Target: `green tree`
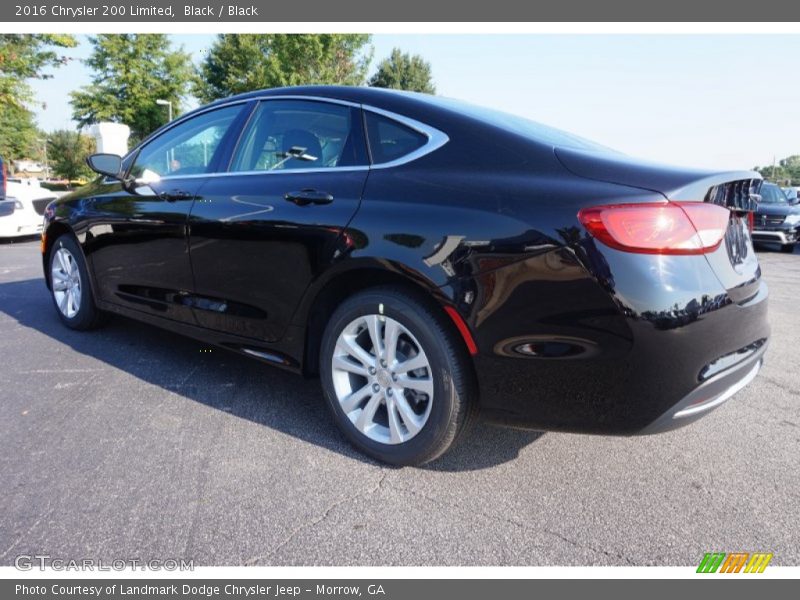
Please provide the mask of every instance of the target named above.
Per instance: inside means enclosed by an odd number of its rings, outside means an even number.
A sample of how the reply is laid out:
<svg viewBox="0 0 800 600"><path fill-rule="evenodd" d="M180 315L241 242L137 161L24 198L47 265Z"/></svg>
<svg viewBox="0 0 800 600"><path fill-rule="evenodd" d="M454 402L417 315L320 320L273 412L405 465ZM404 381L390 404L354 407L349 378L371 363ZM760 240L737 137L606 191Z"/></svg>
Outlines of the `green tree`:
<svg viewBox="0 0 800 600"><path fill-rule="evenodd" d="M193 74L190 58L182 49L174 50L167 36L163 34L103 34L89 38L94 50L85 62L94 72L91 84L71 94L74 119L82 126L104 121L124 123L130 127L132 142L140 140L166 122L167 116L165 108L154 101L161 99L172 102L174 114L180 114Z"/></svg>
<svg viewBox="0 0 800 600"><path fill-rule="evenodd" d="M47 139L47 145L48 155L53 173L68 180L73 180L82 177L89 177L93 174L86 163L86 158L95 151L95 143L92 138L70 130L58 130L51 133Z"/></svg>
<svg viewBox="0 0 800 600"><path fill-rule="evenodd" d="M793 155L782 159L774 165L760 166L754 167L754 170L758 171L764 178L782 185L786 184L793 185L800 185L800 155Z"/></svg>
<svg viewBox="0 0 800 600"><path fill-rule="evenodd" d="M401 52L399 48L394 48L390 56L379 63L377 71L369 81L369 86L420 92L431 94L436 94L436 89L432 78L431 65L420 56Z"/></svg>
<svg viewBox="0 0 800 600"><path fill-rule="evenodd" d="M0 39L0 155L9 160L23 158L36 155L38 131L36 127L33 113L29 106L33 99L31 90L27 82L30 79L46 79L53 76L48 69L60 67L69 60L58 53L57 49L73 47L77 44L74 36L57 34L1 34Z"/></svg>
<svg viewBox="0 0 800 600"><path fill-rule="evenodd" d="M0 155L9 163L15 159L30 158L39 158L37 140L40 134L35 124L33 113L24 106L11 105L0 108Z"/></svg>
<svg viewBox="0 0 800 600"><path fill-rule="evenodd" d="M63 34L0 34L0 106L15 105L19 106L30 100L30 90L25 81L29 79L46 79L53 76L45 69L64 65L69 59L57 53L56 48L67 48L77 46L75 36Z"/></svg>
<svg viewBox="0 0 800 600"><path fill-rule="evenodd" d="M296 85L326 84L363 85L371 58L370 35L360 34L220 34L210 49L206 58L200 66L195 88L195 93L201 101L208 102L235 94L258 89Z"/></svg>

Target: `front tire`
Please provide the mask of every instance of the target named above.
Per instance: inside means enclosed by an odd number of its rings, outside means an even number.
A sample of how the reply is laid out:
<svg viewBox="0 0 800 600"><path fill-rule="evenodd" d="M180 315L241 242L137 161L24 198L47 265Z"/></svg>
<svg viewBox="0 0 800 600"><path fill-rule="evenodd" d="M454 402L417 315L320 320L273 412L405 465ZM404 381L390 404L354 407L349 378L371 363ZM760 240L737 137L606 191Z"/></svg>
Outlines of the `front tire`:
<svg viewBox="0 0 800 600"><path fill-rule="evenodd" d="M87 330L95 328L104 323L106 315L97 308L93 299L91 283L83 254L76 240L68 234L64 234L57 238L50 250L48 270L51 294L58 316L67 327L77 330Z"/></svg>
<svg viewBox="0 0 800 600"><path fill-rule="evenodd" d="M323 336L320 358L320 372L325 396L337 424L349 441L364 453L380 461L395 465L420 465L434 460L450 448L471 422L475 411L475 388L469 357L463 345L444 317L423 299L398 287L391 286L371 289L357 294L342 303L332 316Z"/></svg>

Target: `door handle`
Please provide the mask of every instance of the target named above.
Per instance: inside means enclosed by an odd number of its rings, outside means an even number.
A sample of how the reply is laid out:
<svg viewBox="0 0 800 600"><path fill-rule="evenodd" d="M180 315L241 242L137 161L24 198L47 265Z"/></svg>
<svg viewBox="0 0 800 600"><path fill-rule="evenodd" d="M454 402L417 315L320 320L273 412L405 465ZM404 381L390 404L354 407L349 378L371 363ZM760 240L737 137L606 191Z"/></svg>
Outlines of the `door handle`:
<svg viewBox="0 0 800 600"><path fill-rule="evenodd" d="M285 200L292 202L299 206L306 206L310 204L329 204L335 199L331 194L313 189L304 189L299 191L289 192L285 194Z"/></svg>
<svg viewBox="0 0 800 600"><path fill-rule="evenodd" d="M164 191L159 193L159 198L166 201L171 202L182 200L188 200L193 198L194 196L192 193L181 190L175 189L168 192Z"/></svg>

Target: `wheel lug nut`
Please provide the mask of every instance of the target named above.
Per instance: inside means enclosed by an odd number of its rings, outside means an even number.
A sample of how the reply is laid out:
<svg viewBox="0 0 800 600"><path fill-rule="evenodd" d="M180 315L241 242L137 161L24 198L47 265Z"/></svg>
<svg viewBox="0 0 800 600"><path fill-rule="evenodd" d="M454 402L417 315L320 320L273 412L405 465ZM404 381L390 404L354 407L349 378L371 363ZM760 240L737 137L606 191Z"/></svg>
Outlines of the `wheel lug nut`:
<svg viewBox="0 0 800 600"><path fill-rule="evenodd" d="M368 371L370 375L374 375L376 373L376 369L373 367L369 367Z"/></svg>
<svg viewBox="0 0 800 600"><path fill-rule="evenodd" d="M386 361L382 359L380 362L381 366L385 368L387 365Z"/></svg>
<svg viewBox="0 0 800 600"><path fill-rule="evenodd" d="M380 390L380 386L376 383L372 386L374 392L378 392Z"/></svg>
<svg viewBox="0 0 800 600"><path fill-rule="evenodd" d="M397 381L397 375L396 373L392 373L392 379L393 381Z"/></svg>
<svg viewBox="0 0 800 600"><path fill-rule="evenodd" d="M393 395L393 391L390 387L388 390L387 388L387 394L388 396L392 396Z"/></svg>

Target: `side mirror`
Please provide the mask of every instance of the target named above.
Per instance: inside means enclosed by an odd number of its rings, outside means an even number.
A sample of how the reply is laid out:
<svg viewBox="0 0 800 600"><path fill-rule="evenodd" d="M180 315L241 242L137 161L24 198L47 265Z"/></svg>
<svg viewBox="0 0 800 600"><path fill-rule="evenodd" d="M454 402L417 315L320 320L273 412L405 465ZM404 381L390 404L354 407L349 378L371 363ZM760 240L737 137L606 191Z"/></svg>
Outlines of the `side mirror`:
<svg viewBox="0 0 800 600"><path fill-rule="evenodd" d="M116 179L122 179L122 160L120 156L113 154L101 153L91 155L87 159L87 163L90 168L99 174Z"/></svg>

